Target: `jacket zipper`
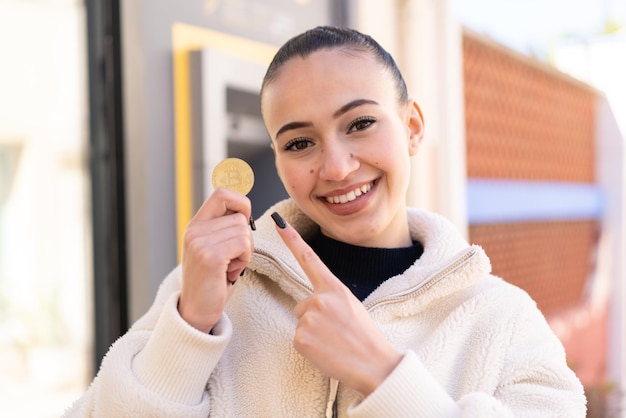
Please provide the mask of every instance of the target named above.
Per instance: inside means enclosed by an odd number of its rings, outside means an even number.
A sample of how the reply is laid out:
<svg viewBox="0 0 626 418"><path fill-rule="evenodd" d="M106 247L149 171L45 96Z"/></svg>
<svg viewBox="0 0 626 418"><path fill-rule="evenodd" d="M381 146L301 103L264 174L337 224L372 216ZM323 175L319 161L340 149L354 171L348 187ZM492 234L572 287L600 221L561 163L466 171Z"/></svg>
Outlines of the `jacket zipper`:
<svg viewBox="0 0 626 418"><path fill-rule="evenodd" d="M285 264L281 262L267 252L263 250L255 249L255 253L264 258L268 260L278 267L282 274L297 284L298 286L312 294L313 294L314 290L311 286L301 281L296 279L297 276L293 270Z"/></svg>
<svg viewBox="0 0 626 418"><path fill-rule="evenodd" d="M459 268L476 254L476 248L471 248L446 267L440 270L428 277L416 286L401 293L382 298L365 305L366 310L370 312L376 308L387 304L400 302L412 298L425 292L440 281L446 276ZM287 266L268 253L264 251L256 249L255 252L264 258L268 259L280 269L284 275L301 287L313 295L314 289L302 281L296 279L297 275ZM329 379L329 387L328 402L326 412L326 417L333 418L337 417L337 404L338 382L333 379Z"/></svg>
<svg viewBox="0 0 626 418"><path fill-rule="evenodd" d="M366 309L370 311L382 305L403 301L425 292L440 281L444 277L459 268L476 254L476 249L471 248L462 255L446 267L440 270L428 277L416 286L401 293L382 298L365 305ZM296 279L297 275L287 266L283 263L277 260L271 255L264 251L256 249L255 252L262 257L267 259L277 266L285 276L291 280L303 289L312 294L314 290L311 286L301 281Z"/></svg>
<svg viewBox="0 0 626 418"><path fill-rule="evenodd" d="M401 293L382 298L365 305L366 309L370 312L374 309L383 305L398 302L409 299L424 293L439 282L446 276L459 268L476 254L476 248L471 248L449 265L428 277L418 285Z"/></svg>

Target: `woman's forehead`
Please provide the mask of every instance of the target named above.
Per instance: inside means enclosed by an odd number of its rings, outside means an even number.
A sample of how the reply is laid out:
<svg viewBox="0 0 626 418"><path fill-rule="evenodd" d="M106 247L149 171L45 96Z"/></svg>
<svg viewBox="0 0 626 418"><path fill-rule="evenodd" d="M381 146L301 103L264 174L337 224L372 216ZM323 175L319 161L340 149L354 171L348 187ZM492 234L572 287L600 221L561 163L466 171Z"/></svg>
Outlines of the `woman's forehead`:
<svg viewBox="0 0 626 418"><path fill-rule="evenodd" d="M356 90L364 92L381 89L387 90L394 85L392 77L385 67L370 52L347 50L340 48L319 50L305 57L298 56L292 58L284 64L275 77L264 89L263 99L279 100L279 101L303 94L318 96L326 96L336 94L345 94L346 90Z"/></svg>

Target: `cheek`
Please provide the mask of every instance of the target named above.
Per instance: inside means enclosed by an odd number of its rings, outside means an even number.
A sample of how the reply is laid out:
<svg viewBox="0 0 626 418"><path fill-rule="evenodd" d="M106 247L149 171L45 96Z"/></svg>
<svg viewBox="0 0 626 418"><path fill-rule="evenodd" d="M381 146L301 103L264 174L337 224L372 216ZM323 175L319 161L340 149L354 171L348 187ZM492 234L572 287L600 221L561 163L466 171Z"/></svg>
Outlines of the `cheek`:
<svg viewBox="0 0 626 418"><path fill-rule="evenodd" d="M277 164L277 170L284 185L291 195L301 193L308 193L307 190L312 187L312 183L315 181L317 169L312 165L308 167L303 165L301 161L297 163Z"/></svg>

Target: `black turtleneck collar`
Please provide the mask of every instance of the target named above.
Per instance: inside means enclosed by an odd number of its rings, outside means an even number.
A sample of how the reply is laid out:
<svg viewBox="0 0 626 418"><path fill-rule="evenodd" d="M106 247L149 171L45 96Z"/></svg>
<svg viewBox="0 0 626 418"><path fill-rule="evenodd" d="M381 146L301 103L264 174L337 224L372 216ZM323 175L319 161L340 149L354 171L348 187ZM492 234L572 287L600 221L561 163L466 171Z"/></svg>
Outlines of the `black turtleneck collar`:
<svg viewBox="0 0 626 418"><path fill-rule="evenodd" d="M309 244L331 271L362 301L381 284L389 278L402 273L412 265L423 254L423 248L420 243L414 241L412 246L401 248L378 248L362 247L348 244L326 237L318 231L317 235L313 237Z"/></svg>

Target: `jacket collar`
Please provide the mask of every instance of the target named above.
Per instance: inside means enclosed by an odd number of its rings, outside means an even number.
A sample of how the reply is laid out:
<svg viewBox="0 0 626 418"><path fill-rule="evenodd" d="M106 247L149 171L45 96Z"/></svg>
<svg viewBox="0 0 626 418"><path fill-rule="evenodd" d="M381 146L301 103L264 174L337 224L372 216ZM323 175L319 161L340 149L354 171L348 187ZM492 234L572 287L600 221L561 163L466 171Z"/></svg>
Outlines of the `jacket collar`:
<svg viewBox="0 0 626 418"><path fill-rule="evenodd" d="M433 279L439 280L450 275L454 276L453 284L448 277L437 287L437 291L429 290L427 299L447 294L460 286L469 285L478 278L490 273L489 261L480 247L469 245L453 224L441 216L430 212L408 207L407 214L412 239L421 242L424 248L424 254L407 271L386 281L364 301L364 305L373 306L380 301L390 300L399 295L409 295L416 290L416 294ZM255 252L248 268L277 282L283 290L299 301L309 296L313 292L309 281L293 255L279 237L270 214L276 211L306 239L317 231L317 225L301 211L290 198L276 204L257 220L254 235Z"/></svg>

